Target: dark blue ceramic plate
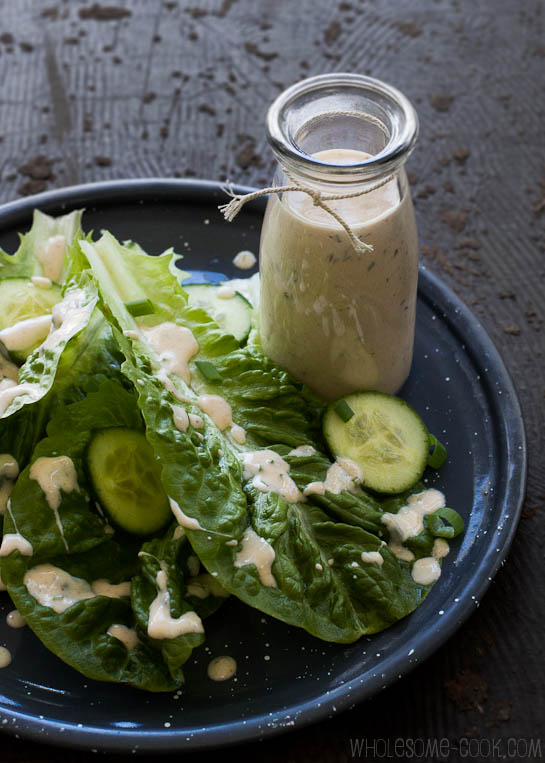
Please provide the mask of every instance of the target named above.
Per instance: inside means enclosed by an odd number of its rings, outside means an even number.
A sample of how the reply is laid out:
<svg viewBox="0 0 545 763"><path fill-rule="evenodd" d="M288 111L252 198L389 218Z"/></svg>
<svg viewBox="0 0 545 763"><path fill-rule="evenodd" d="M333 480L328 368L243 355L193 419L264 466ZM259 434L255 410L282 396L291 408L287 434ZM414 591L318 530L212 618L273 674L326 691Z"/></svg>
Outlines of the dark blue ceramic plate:
<svg viewBox="0 0 545 763"><path fill-rule="evenodd" d="M449 504L463 514L467 529L461 541L453 542L440 579L420 609L382 634L345 646L326 644L231 600L207 624L207 644L187 666L187 683L182 695L151 695L125 687L88 681L44 649L28 628L13 630L4 623L11 606L7 594L0 594L0 642L13 653L13 664L0 672L0 728L40 741L101 750L179 751L223 745L277 734L301 725L326 719L377 692L414 668L449 638L477 606L506 555L517 526L525 486L526 458L523 424L515 390L496 349L474 316L434 275L421 268L415 352L413 370L401 394L421 413L430 429L446 443L450 458L439 474L429 474L430 484L445 491ZM17 247L17 232L29 228L33 206L54 214L85 206L84 229L109 229L120 239L133 239L154 254L172 245L185 255L186 268L241 276L231 261L241 248L257 251L264 204L250 204L231 225L224 222L216 207L225 198L216 182L131 180L74 187L7 204L0 211L0 245L9 252ZM234 655L239 667L236 679L223 683L210 682L205 672L212 655Z"/></svg>

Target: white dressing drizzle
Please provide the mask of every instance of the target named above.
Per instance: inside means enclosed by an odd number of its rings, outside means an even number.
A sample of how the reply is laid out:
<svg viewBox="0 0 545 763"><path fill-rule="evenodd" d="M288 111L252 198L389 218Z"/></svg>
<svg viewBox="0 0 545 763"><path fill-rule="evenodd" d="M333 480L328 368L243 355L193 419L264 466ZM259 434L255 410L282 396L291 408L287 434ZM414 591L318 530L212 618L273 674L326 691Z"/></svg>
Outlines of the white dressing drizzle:
<svg viewBox="0 0 545 763"><path fill-rule="evenodd" d="M402 544L409 538L417 537L424 530L423 517L445 506L445 497L440 491L430 488L409 497L407 504L395 514L386 512L380 520L388 529L390 536L389 549L398 558L405 561L410 561L414 560L414 554Z"/></svg>
<svg viewBox="0 0 545 763"><path fill-rule="evenodd" d="M363 479L363 475L359 466L350 459L340 457L328 469L324 482L312 482L308 484L304 490L304 495L317 494L323 495L326 491L336 494L346 491L355 493L360 491L360 485Z"/></svg>
<svg viewBox="0 0 545 763"><path fill-rule="evenodd" d="M34 286L38 288L45 289L50 289L52 285L52 279L42 276L31 276L31 281Z"/></svg>
<svg viewBox="0 0 545 763"><path fill-rule="evenodd" d="M187 431L189 424L189 418L186 410L182 406L170 405L173 413L173 421L175 426L179 431L183 432Z"/></svg>
<svg viewBox="0 0 545 763"><path fill-rule="evenodd" d="M377 551L370 552L361 552L361 558L364 563L374 563L382 566L384 561L382 555Z"/></svg>
<svg viewBox="0 0 545 763"><path fill-rule="evenodd" d="M224 398L218 395L202 395L197 398L197 403L201 410L209 416L221 432L229 427L231 427L233 423L231 406Z"/></svg>
<svg viewBox="0 0 545 763"><path fill-rule="evenodd" d="M42 344L41 349L52 349L61 343L67 341L86 326L97 302L97 297L88 298L84 290L76 288L67 291L63 300L55 305L52 310L52 328L48 336Z"/></svg>
<svg viewBox="0 0 545 763"><path fill-rule="evenodd" d="M256 262L256 258L252 251L246 250L242 250L235 256L233 260L233 264L237 267L241 269L249 269L253 267Z"/></svg>
<svg viewBox="0 0 545 763"><path fill-rule="evenodd" d="M18 464L15 458L9 454L0 454L0 516L4 513L7 507L8 500L19 472Z"/></svg>
<svg viewBox="0 0 545 763"><path fill-rule="evenodd" d="M136 631L133 629L121 624L113 624L107 629L107 634L121 641L130 652L137 647L139 640Z"/></svg>
<svg viewBox="0 0 545 763"><path fill-rule="evenodd" d="M41 263L44 275L48 280L59 282L63 267L64 258L66 247L66 238L62 235L55 235L46 240L37 254L37 258Z"/></svg>
<svg viewBox="0 0 545 763"><path fill-rule="evenodd" d="M9 351L23 351L43 341L47 336L50 330L52 321L51 315L43 315L26 319L18 322L0 331L0 340Z"/></svg>
<svg viewBox="0 0 545 763"><path fill-rule="evenodd" d="M296 448L291 450L288 454L288 456L304 457L314 455L317 451L313 446L309 445L301 445Z"/></svg>
<svg viewBox="0 0 545 763"><path fill-rule="evenodd" d="M171 373L183 379L186 383L190 385L190 372L188 366L189 361L199 350L198 343L190 330L173 322L167 321L150 328L141 327L141 330L146 340L157 354L162 367L167 373Z"/></svg>
<svg viewBox="0 0 545 763"><path fill-rule="evenodd" d="M169 501L171 510L179 525L186 529L195 530L204 530L204 529L196 518L192 518L186 515L176 501L169 497Z"/></svg>
<svg viewBox="0 0 545 763"><path fill-rule="evenodd" d="M432 557L425 557L415 561L412 567L411 572L412 578L417 584L424 585L429 585L437 581L441 574L441 568L437 560Z"/></svg>
<svg viewBox="0 0 545 763"><path fill-rule="evenodd" d="M6 622L9 627L16 629L24 627L26 625L26 621L24 617L20 613L17 609L13 609L15 610L10 611L6 617Z"/></svg>
<svg viewBox="0 0 545 763"><path fill-rule="evenodd" d="M260 580L263 585L269 587L278 587L271 568L275 558L275 552L273 548L265 539L261 537L251 528L247 528L244 533L242 539L242 545L235 558L234 567L239 568L249 565L255 565L257 569Z"/></svg>
<svg viewBox="0 0 545 763"><path fill-rule="evenodd" d="M223 681L228 680L235 675L237 668L237 663L231 656L220 656L213 659L208 666L207 672L210 679L216 681Z"/></svg>
<svg viewBox="0 0 545 763"><path fill-rule="evenodd" d="M200 429L204 428L204 422L201 416L194 414L189 414L188 416L191 427L195 429Z"/></svg>
<svg viewBox="0 0 545 763"><path fill-rule="evenodd" d="M119 584L112 584L105 579L99 579L90 583L84 579L73 576L64 570L51 564L47 563L35 566L26 572L23 581L30 594L43 606L49 607L59 614L63 612L76 602L100 596L105 596L109 598L117 598L130 595L130 582L126 581Z"/></svg>
<svg viewBox="0 0 545 763"><path fill-rule="evenodd" d="M151 638L162 639L170 639L188 633L204 633L203 625L199 616L193 611L189 611L177 618L172 618L170 611L170 595L167 589L168 578L167 573L162 563L161 569L157 574L156 581L158 589L157 595L150 606L147 632Z"/></svg>
<svg viewBox="0 0 545 763"><path fill-rule="evenodd" d="M235 289L229 285L223 285L217 288L216 294L218 298L227 300L235 297L236 293Z"/></svg>
<svg viewBox="0 0 545 763"><path fill-rule="evenodd" d="M411 574L416 583L423 585L429 585L437 581L441 574L441 567L438 560L447 556L450 550L448 542L442 538L436 538L433 545L431 557L425 557L415 561L412 567Z"/></svg>
<svg viewBox="0 0 545 763"><path fill-rule="evenodd" d="M100 595L112 598L119 598L125 596L130 596L131 590L131 584L129 580L118 584L113 584L105 579L98 579L91 583L91 588L96 595Z"/></svg>
<svg viewBox="0 0 545 763"><path fill-rule="evenodd" d="M241 454L240 459L243 465L243 478L251 481L254 487L263 492L275 492L290 502L303 502L305 498L289 475L290 465L273 450L265 449Z"/></svg>
<svg viewBox="0 0 545 763"><path fill-rule="evenodd" d="M39 457L31 466L29 475L30 479L36 480L44 493L47 502L54 514L57 527L67 551L69 550L58 511L61 501L61 490L67 493L75 491L79 493L80 489L77 480L77 474L72 460L67 455L57 457Z"/></svg>
<svg viewBox="0 0 545 763"><path fill-rule="evenodd" d="M15 528L15 533L4 533L0 547L0 557L8 556L12 551L17 550L22 556L32 556L33 552L33 547L31 543L19 533L12 511L9 498L8 497L7 509Z"/></svg>
<svg viewBox="0 0 545 763"><path fill-rule="evenodd" d="M246 433L244 428L234 423L230 430L231 436L236 443L243 445L246 441Z"/></svg>
<svg viewBox="0 0 545 763"><path fill-rule="evenodd" d="M77 602L95 597L96 593L92 589L90 584L85 580L71 575L62 569L48 563L38 565L32 568L25 573L23 581L29 593L41 605L52 609L58 614L62 613Z"/></svg>
<svg viewBox="0 0 545 763"><path fill-rule="evenodd" d="M42 390L39 384L35 383L24 383L7 386L2 385L0 392L0 417L2 417L14 399L20 396L27 396L33 402L39 399L42 395Z"/></svg>

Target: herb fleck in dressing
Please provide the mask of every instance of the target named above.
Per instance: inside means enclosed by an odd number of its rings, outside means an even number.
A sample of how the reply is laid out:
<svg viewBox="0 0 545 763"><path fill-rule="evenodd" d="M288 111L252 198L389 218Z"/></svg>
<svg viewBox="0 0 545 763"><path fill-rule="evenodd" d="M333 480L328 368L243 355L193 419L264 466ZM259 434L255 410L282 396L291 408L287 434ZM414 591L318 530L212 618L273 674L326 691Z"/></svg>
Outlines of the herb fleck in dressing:
<svg viewBox="0 0 545 763"><path fill-rule="evenodd" d="M332 399L353 391L369 388L395 394L408 375L412 357L418 264L418 242L413 209L403 170L399 180L394 179L379 189L358 197L329 202L361 240L373 246L374 252L358 253L339 224L324 210L316 206L308 194L293 192L270 198L262 234L260 257L262 280L260 325L264 352L271 358L325 397ZM333 165L362 162L370 158L367 153L348 149L330 149L313 154L317 158Z"/></svg>

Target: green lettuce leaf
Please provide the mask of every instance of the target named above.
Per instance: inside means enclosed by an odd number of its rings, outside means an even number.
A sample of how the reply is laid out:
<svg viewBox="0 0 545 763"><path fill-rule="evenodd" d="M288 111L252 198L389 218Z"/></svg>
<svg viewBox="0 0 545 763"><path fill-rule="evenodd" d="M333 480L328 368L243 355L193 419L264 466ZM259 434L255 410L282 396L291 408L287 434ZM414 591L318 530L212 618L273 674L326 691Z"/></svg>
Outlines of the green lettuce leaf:
<svg viewBox="0 0 545 763"><path fill-rule="evenodd" d="M147 635L143 612L155 595L152 590L142 592L142 574L141 541L110 527L98 511L92 499L85 466L85 451L95 430L110 427L125 427L142 430L143 423L134 395L109 379L80 401L59 409L48 425L48 437L40 442L33 453L31 465L23 470L12 493L4 528L4 533L18 533L32 545L32 555L24 555L17 549L1 559L1 575L15 604L31 628L49 649L70 665L90 678L128 683L152 691L166 691L178 687L183 679L182 666L194 647L203 641L203 634L189 634L173 639L177 643L158 642ZM25 573L41 564L49 564L89 583L104 578L113 584L134 580L133 606L129 597L94 596L77 602L61 613L39 603L29 592L25 584ZM40 457L61 456L69 456L76 470L78 488L69 492L62 491L57 513L51 508L38 482L30 477L31 466ZM176 529L174 523L168 541L152 541L155 554L170 563L184 542L188 554L189 545L184 537L175 542L171 538ZM132 650L107 632L113 624L124 625L137 631L138 643ZM183 567L180 563L171 578L175 587L174 608L192 609L191 605L182 599L185 589Z"/></svg>
<svg viewBox="0 0 545 763"><path fill-rule="evenodd" d="M111 236L104 237L96 245L82 244L113 318L121 330L115 334L126 361L121 368L135 386L146 425L146 435L163 469L163 482L167 491L188 516L199 521L202 531L185 527L188 538L204 566L228 590L248 604L326 640L351 643L363 634L381 630L415 609L430 589L416 584L410 573L410 565L397 559L383 543L387 531L380 522L381 506L371 498L346 492L338 496L327 494L323 500L311 495L306 502L290 503L274 492L264 493L243 482L240 453L269 445L288 447L312 443L319 452L323 445L318 425L322 403L261 354L258 343L228 349L230 341L209 318L201 322L196 312L187 311L184 293L161 258L150 258L156 279L140 285L139 298L162 304L154 322L171 321L191 329L200 347L193 360L213 360L223 380L217 384L206 383L192 364L192 388L177 376L161 374L161 358L153 351L123 304L130 296L123 285L130 279L111 276L126 271L139 272L132 259L138 254L123 249ZM247 442L241 447L220 431L196 404L196 395L204 391L221 395L231 404L234 421L247 430ZM245 531L251 529L274 549L272 569L275 585L263 584L256 565L235 566ZM182 404L190 414L201 414L205 428L180 431L173 424L172 407ZM318 452L314 460L295 464L308 481L323 480L331 462ZM384 564L362 563L362 552L380 551Z"/></svg>
<svg viewBox="0 0 545 763"><path fill-rule="evenodd" d="M64 259L63 272L65 274L70 258L70 247L76 239L82 235L80 225L83 210L76 210L66 215L56 217L52 217L36 209L34 210L32 227L27 234L20 236L20 245L16 253L12 255L0 250L0 279L9 278L27 278L43 275L43 268L40 259L41 248L49 238L60 235L64 236L67 245ZM62 275L58 283L64 283Z"/></svg>

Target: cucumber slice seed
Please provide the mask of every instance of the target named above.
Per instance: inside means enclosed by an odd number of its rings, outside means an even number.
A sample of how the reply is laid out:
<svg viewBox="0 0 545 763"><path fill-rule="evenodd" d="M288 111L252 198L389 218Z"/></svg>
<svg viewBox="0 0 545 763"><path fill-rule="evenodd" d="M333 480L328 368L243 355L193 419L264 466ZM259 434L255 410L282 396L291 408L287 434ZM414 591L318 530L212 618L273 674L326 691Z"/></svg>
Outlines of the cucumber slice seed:
<svg viewBox="0 0 545 763"><path fill-rule="evenodd" d="M426 467L429 448L428 430L419 415L403 399L383 393L370 391L350 394L330 405L325 414L323 424L324 435L334 456L349 458L361 467L363 475L363 485L377 492L386 493L398 493L408 489L420 479ZM346 422L338 414L339 402L344 402L355 413Z"/></svg>
<svg viewBox="0 0 545 763"><path fill-rule="evenodd" d="M161 482L161 469L143 432L131 429L114 427L98 431L93 437L87 449L87 465L94 491L102 508L106 511L113 523L129 533L140 535L150 535L163 528L172 517L169 501Z"/></svg>

